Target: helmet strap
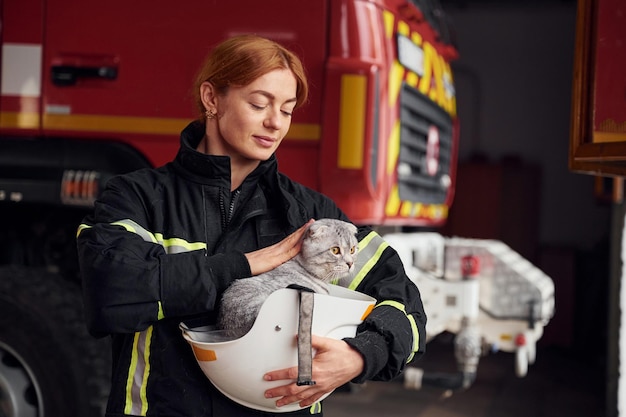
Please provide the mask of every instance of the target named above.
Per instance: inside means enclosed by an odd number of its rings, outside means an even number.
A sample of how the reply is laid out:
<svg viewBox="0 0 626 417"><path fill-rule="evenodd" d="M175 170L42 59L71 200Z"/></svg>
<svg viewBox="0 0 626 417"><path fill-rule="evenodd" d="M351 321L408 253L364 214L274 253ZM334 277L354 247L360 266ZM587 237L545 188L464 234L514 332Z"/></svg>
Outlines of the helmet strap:
<svg viewBox="0 0 626 417"><path fill-rule="evenodd" d="M315 385L316 382L312 380L312 359L313 357L311 335L312 331L312 323L314 303L314 292L310 289L305 287L297 286L299 293L299 318L297 346L298 356L298 378L296 382L298 386L307 385Z"/></svg>

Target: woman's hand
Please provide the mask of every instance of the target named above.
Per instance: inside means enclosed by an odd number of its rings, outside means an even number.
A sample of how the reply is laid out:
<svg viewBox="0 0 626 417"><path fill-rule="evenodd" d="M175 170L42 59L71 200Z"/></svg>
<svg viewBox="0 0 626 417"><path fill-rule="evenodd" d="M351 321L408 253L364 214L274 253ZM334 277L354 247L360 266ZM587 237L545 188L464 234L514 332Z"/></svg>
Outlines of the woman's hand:
<svg viewBox="0 0 626 417"><path fill-rule="evenodd" d="M271 246L252 252L246 253L252 275L258 275L273 269L292 258L300 251L302 242L302 237L308 226L315 221L312 219L281 241Z"/></svg>
<svg viewBox="0 0 626 417"><path fill-rule="evenodd" d="M265 394L265 398L279 398L275 403L278 407L297 402L302 407L310 406L316 402L324 395L355 378L362 373L364 365L363 359L360 353L353 349L344 341L312 335L312 347L317 350L313 362L313 371L312 378L316 383L315 385L299 386L294 382L267 390ZM264 379L269 381L282 380L297 381L298 367L284 369L270 372L264 375Z"/></svg>

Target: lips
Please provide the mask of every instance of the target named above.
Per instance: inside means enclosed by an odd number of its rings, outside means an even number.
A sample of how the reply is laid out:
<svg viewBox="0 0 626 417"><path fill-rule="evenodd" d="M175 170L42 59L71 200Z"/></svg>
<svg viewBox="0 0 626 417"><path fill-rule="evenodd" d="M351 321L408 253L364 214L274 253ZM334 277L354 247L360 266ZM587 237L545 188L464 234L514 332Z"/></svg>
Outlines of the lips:
<svg viewBox="0 0 626 417"><path fill-rule="evenodd" d="M276 139L270 137L264 136L253 136L256 142L262 146L267 148L271 148L275 145Z"/></svg>

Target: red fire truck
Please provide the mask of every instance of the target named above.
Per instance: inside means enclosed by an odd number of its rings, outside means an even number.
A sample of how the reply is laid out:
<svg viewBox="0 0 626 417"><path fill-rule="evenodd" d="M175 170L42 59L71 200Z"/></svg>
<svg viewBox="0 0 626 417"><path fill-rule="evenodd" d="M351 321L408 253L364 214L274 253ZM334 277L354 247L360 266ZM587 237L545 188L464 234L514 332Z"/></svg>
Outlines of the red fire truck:
<svg viewBox="0 0 626 417"><path fill-rule="evenodd" d="M79 0L0 0L1 37L0 128L0 410L10 416L100 416L108 388L109 360L105 354L107 341L91 339L84 329L74 240L77 226L111 176L144 167L161 165L172 159L179 145L178 133L195 115L190 90L199 63L214 44L234 34L253 33L275 39L302 56L311 84L310 102L295 114L291 130L277 153L281 171L329 196L358 224L437 227L445 222L453 196L458 132L454 83L450 63L457 56L444 15L434 0L288 0L208 2L196 0L179 3L139 0L96 3Z"/></svg>

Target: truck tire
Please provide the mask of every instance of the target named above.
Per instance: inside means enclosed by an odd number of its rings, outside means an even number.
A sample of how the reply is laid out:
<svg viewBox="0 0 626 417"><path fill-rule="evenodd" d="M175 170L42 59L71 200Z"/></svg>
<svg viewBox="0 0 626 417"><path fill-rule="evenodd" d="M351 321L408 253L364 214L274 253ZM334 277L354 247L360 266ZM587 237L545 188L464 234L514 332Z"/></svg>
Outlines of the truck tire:
<svg viewBox="0 0 626 417"><path fill-rule="evenodd" d="M110 346L107 339L97 340L89 335L84 324L81 293L78 285L65 281L58 275L39 269L10 266L0 267L0 415L10 417L103 416L109 388L110 368Z"/></svg>

